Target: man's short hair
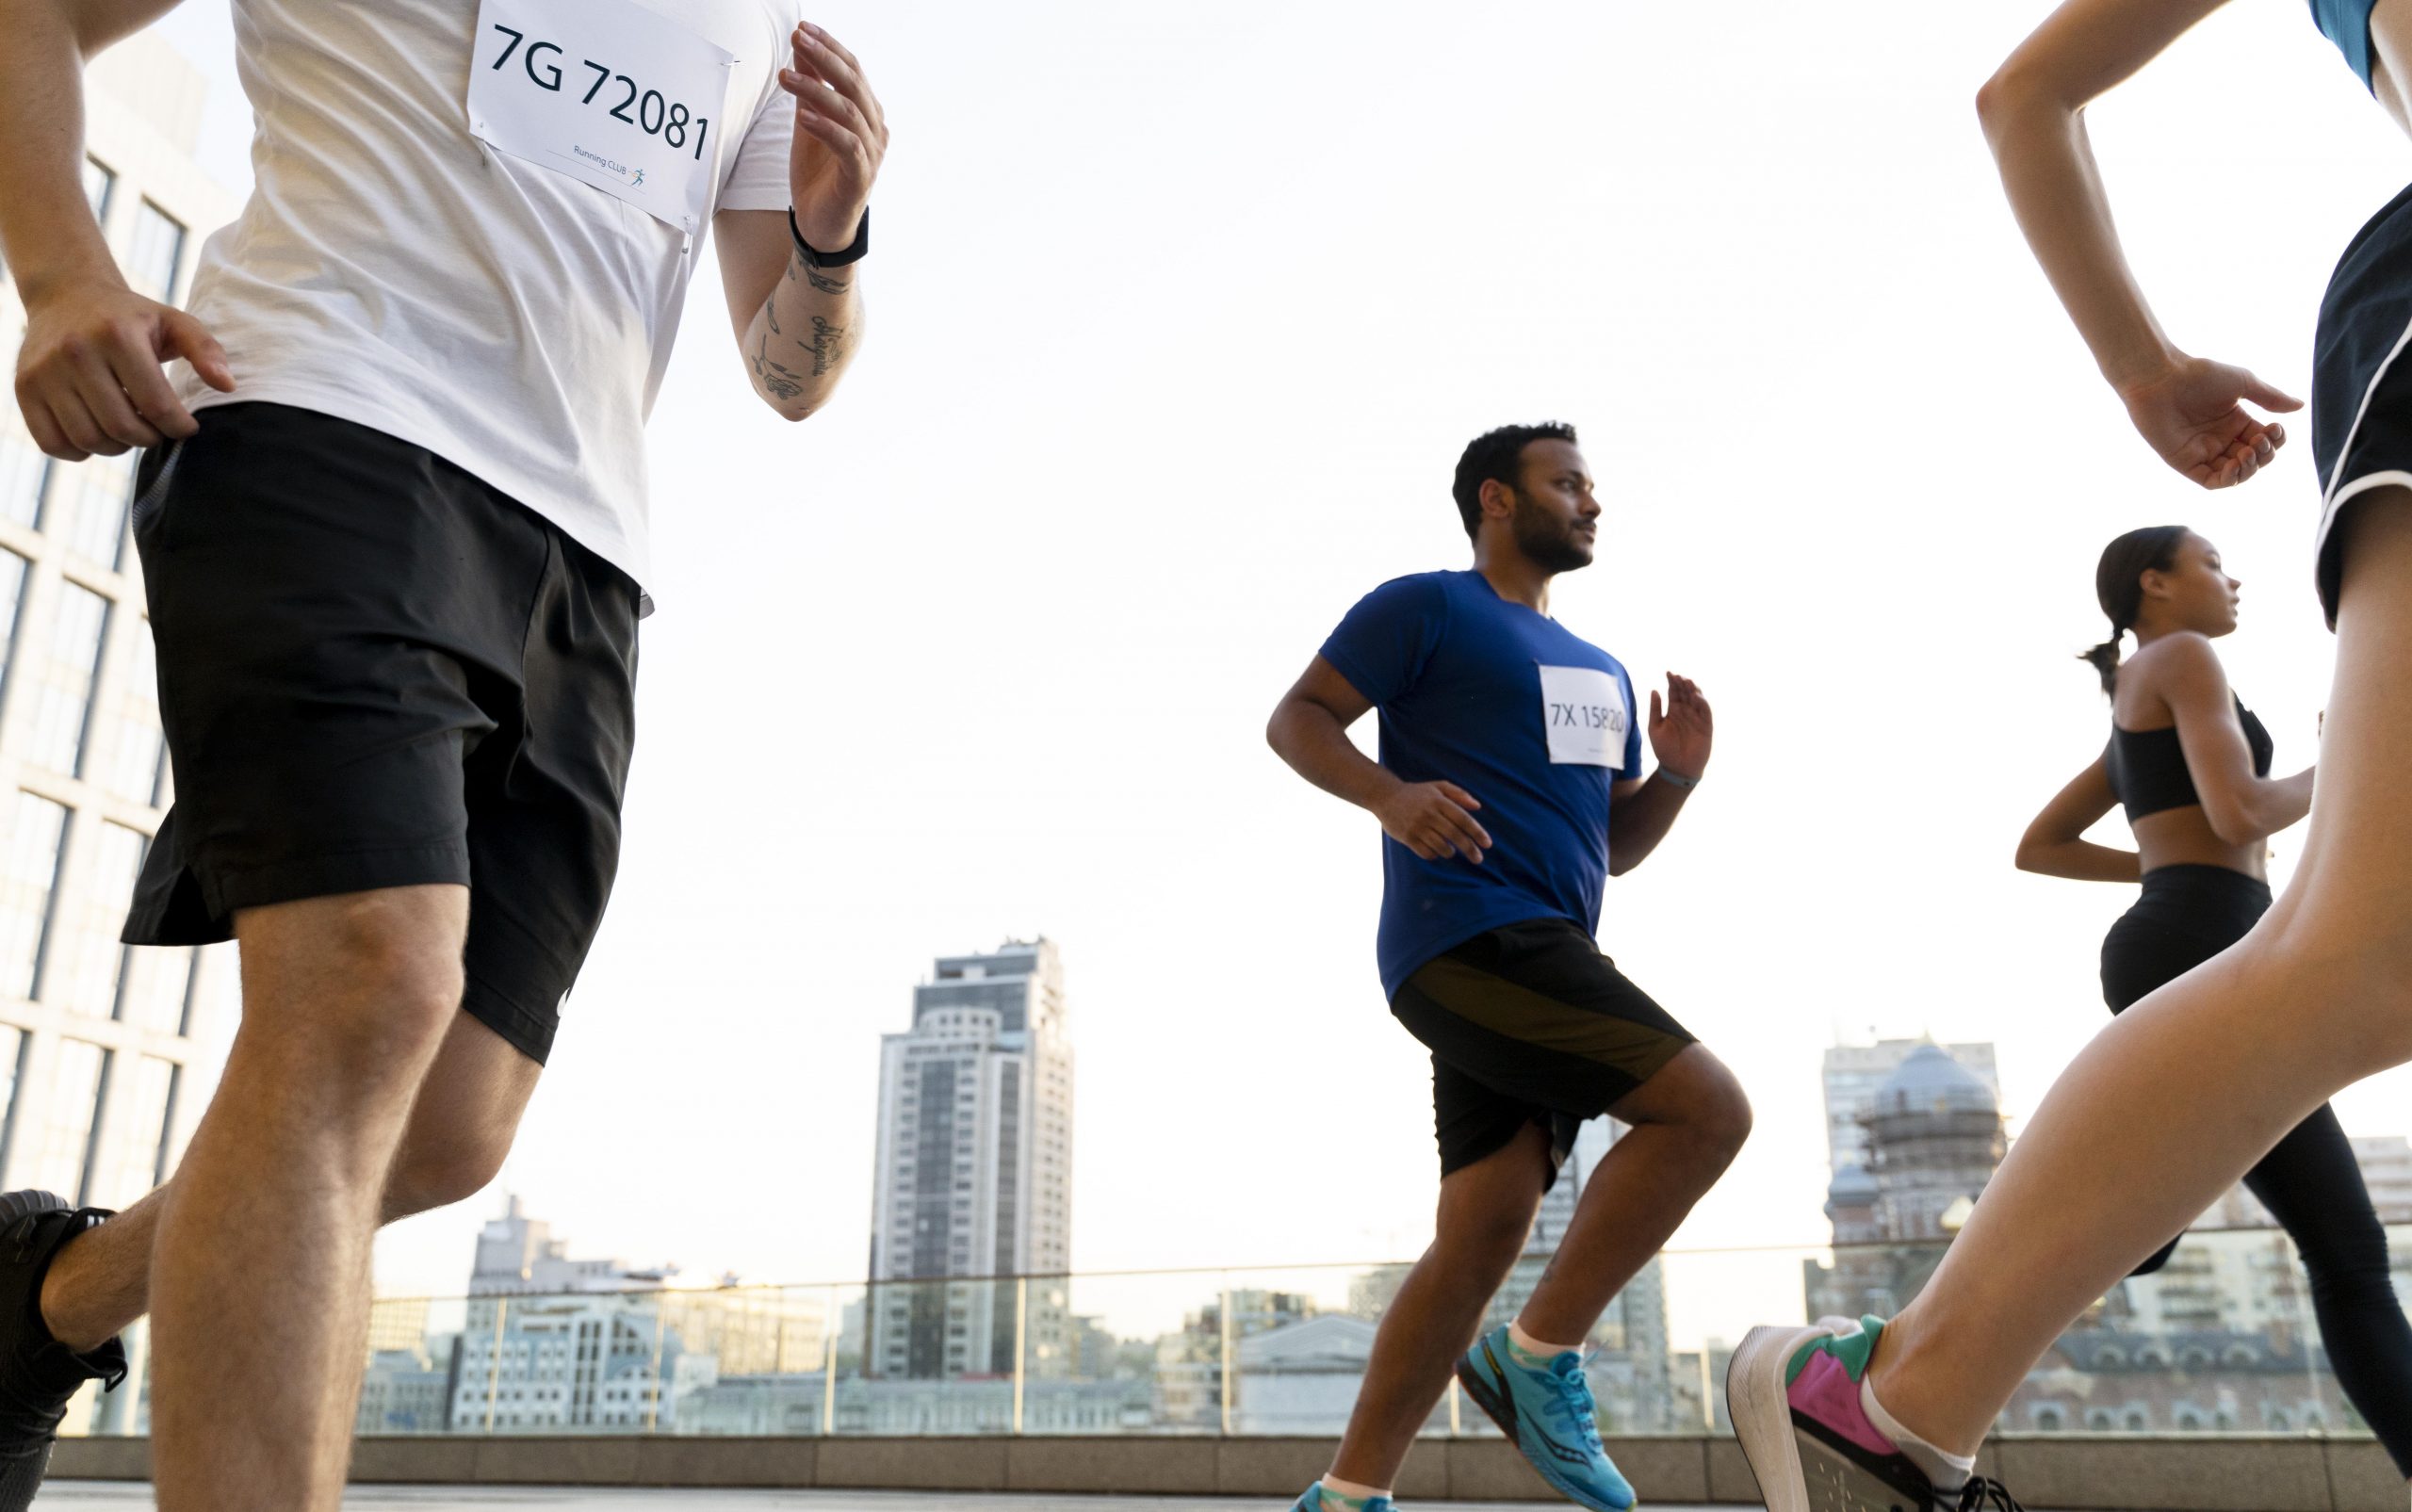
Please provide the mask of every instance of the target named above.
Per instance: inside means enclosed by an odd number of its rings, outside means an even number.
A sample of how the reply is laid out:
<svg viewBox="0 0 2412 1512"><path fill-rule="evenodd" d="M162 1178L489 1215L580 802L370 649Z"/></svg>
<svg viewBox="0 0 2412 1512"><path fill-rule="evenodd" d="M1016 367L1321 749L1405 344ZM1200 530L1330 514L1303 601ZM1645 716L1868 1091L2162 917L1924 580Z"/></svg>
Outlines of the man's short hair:
<svg viewBox="0 0 2412 1512"><path fill-rule="evenodd" d="M1486 480L1498 480L1513 488L1520 485L1523 450L1534 441L1545 439L1577 443L1576 428L1570 424L1553 421L1531 425L1512 425L1497 428L1475 438L1464 450L1456 468L1453 494L1470 540L1476 536L1481 519L1480 490Z"/></svg>

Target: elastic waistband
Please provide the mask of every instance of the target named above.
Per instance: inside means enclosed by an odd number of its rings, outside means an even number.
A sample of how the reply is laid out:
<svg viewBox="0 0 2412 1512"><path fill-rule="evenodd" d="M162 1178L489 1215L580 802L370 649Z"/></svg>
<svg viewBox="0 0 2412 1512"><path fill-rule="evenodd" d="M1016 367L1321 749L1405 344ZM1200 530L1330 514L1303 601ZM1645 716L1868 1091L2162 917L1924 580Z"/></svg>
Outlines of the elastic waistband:
<svg viewBox="0 0 2412 1512"><path fill-rule="evenodd" d="M2185 897L2252 901L2265 907L2273 901L2273 891L2266 881L2225 867L2209 864L2187 863L2162 866L2143 873L2141 883L2144 899Z"/></svg>

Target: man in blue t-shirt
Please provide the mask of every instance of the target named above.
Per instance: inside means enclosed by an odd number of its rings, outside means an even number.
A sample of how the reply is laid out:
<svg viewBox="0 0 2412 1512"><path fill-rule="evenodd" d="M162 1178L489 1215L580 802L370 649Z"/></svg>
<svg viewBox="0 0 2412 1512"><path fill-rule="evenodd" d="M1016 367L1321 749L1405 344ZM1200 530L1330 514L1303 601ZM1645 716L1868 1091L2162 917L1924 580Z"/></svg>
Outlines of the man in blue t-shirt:
<svg viewBox="0 0 2412 1512"><path fill-rule="evenodd" d="M1498 429L1473 441L1459 461L1453 491L1475 556L1472 571L1421 574L1386 583L1357 603L1273 714L1267 739L1300 776L1376 815L1384 829L1385 890L1377 953L1394 1016L1430 1049L1442 1177L1435 1239L1385 1312L1359 1399L1332 1470L1300 1499L1293 1512L1389 1512L1389 1487L1452 1374L1551 1484L1586 1507L1622 1512L1635 1494L1602 1449L1580 1350L1602 1313L1725 1170L1749 1132L1750 1107L1735 1077L1595 947L1603 881L1643 861L1666 835L1705 769L1713 738L1709 707L1692 682L1670 674L1666 700L1652 692L1647 731L1659 766L1645 776L1633 685L1622 665L1547 615L1551 579L1592 562L1600 509L1572 426L1546 424ZM1556 1257L1516 1321L1475 1340L1485 1308L1522 1253L1537 1211L1583 1122L1606 1114L1633 1127L1593 1170ZM1379 709L1380 761L1367 760L1345 733L1369 709Z"/></svg>

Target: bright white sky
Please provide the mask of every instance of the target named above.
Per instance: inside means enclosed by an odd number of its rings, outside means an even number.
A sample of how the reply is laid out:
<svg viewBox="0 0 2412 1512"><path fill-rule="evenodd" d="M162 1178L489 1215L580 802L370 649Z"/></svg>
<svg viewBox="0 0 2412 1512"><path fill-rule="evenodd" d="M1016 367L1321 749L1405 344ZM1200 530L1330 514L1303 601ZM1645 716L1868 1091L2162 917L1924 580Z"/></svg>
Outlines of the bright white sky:
<svg viewBox="0 0 2412 1512"><path fill-rule="evenodd" d="M1975 88L2044 8L1912 3L1658 7L1222 4L835 4L814 13L863 57L892 117L866 348L840 400L802 429L783 427L748 392L707 277L652 428L660 614L646 625L642 733L619 895L504 1181L578 1248L779 1281L858 1278L866 1257L877 1035L900 1028L929 959L1044 931L1065 949L1080 1067L1073 1263L1084 1270L1408 1257L1427 1237L1435 1175L1425 1058L1385 1013L1371 958L1379 880L1375 824L1291 777L1260 739L1269 707L1354 597L1383 578L1466 559L1446 483L1464 440L1508 419L1578 421L1607 507L1600 565L1561 582L1556 613L1650 680L1670 666L1702 681L1721 736L1709 782L1661 854L1610 889L1601 936L1619 962L1736 1067L1759 1109L1754 1142L1677 1240L1685 1248L1824 1241L1818 1052L1842 1033L1994 1039L2014 1116L2103 1022L2094 952L2129 891L2021 876L2008 859L2024 821L2104 740L2106 708L2074 653L2103 634L2090 583L2100 545L2127 527L2180 519L2209 534L2248 586L2229 672L2278 737L2281 763L2309 761L2332 652L2311 593L2308 431L2245 491L2206 496L2159 467L2127 429L2013 233L1970 108ZM2240 0L2093 114L2096 143L2136 263L2177 340L2301 389L2320 288L2346 238L2405 178L2404 145L2292 0ZM1678 1341L1799 1303L1796 1260L1674 1273ZM379 1254L385 1291L457 1291L494 1195L394 1231ZM166 24L214 80L209 165L244 188L244 131L223 0L192 0ZM2397 1132L2411 1082L2399 1074L2341 1100L2349 1130Z"/></svg>

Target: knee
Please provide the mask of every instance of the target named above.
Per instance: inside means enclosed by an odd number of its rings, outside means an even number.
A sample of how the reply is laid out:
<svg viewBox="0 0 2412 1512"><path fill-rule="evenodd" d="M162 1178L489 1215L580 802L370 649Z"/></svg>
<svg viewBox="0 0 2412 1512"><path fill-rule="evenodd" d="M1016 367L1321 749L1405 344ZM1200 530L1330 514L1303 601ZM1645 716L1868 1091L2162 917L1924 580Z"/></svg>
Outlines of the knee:
<svg viewBox="0 0 2412 1512"><path fill-rule="evenodd" d="M1696 1074L1682 1123L1703 1153L1721 1169L1735 1159L1745 1145L1753 1126L1753 1113L1747 1095L1736 1076L1719 1062L1710 1061Z"/></svg>
<svg viewBox="0 0 2412 1512"><path fill-rule="evenodd" d="M2279 909L2233 951L2238 971L2273 996L2306 1003L2320 1020L2320 1033L2312 1040L2352 1078L2412 1060L2412 927L2400 919L2323 906L2324 901Z"/></svg>
<svg viewBox="0 0 2412 1512"><path fill-rule="evenodd" d="M386 1185L385 1218L388 1222L464 1201L481 1192L497 1178L512 1143L509 1130L481 1130L432 1139L410 1139L399 1153Z"/></svg>
<svg viewBox="0 0 2412 1512"><path fill-rule="evenodd" d="M1469 1215L1449 1238L1465 1273L1491 1277L1503 1276L1524 1253L1531 1240L1535 1210L1517 1211L1504 1208Z"/></svg>
<svg viewBox="0 0 2412 1512"><path fill-rule="evenodd" d="M431 915L425 899L399 898L389 891L365 893L282 906L308 910L305 916L279 920L270 939L245 935L245 1027L255 1028L262 1051L282 1060L307 1060L309 1072L341 1085L367 1088L391 1083L415 1084L458 1012L464 987L460 928ZM452 889L401 889L412 894Z"/></svg>

